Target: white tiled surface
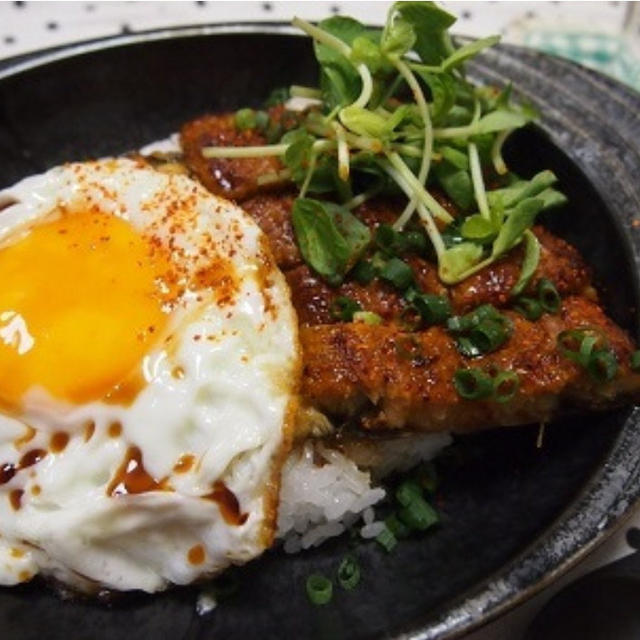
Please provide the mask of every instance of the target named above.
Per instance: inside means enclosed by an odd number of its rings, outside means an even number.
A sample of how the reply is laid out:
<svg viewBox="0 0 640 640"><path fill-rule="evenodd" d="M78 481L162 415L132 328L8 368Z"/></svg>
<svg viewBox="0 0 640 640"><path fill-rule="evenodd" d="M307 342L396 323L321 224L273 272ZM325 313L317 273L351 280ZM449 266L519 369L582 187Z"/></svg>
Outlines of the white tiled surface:
<svg viewBox="0 0 640 640"><path fill-rule="evenodd" d="M389 2L341 2L311 1L297 2L277 1L273 2L213 1L120 2L79 2L0 1L0 58L74 41L152 28L241 20L252 21L289 21L294 13L310 19L320 19L334 13L349 15L372 24L384 22ZM564 25L612 34L621 32L629 8L625 2L446 2L442 5L460 17L454 31L472 36L502 33L506 41L520 42L524 31L541 24Z"/></svg>
<svg viewBox="0 0 640 640"><path fill-rule="evenodd" d="M371 24L383 23L389 2L250 2L244 1L228 2L218 1L204 2L8 2L0 2L0 58L76 41L134 31L163 27L233 21L288 21L295 14L310 19L319 19L337 13L349 15ZM459 16L454 32L472 36L501 33L504 41L518 43L526 41L526 34L539 29L557 28L616 35L626 32L634 44L640 41L638 10L631 2L476 2L443 2L446 8ZM532 600L491 625L469 636L469 640L518 640L537 611L560 587L578 576L631 552L624 536L628 524L562 580ZM640 516L636 516L635 524L640 527Z"/></svg>

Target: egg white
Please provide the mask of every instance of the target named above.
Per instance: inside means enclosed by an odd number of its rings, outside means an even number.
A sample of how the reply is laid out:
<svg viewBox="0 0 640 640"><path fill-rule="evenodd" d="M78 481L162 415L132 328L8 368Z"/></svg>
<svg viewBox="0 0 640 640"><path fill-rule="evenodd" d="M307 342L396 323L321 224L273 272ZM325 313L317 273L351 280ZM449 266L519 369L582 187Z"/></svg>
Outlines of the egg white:
<svg viewBox="0 0 640 640"><path fill-rule="evenodd" d="M36 387L26 394L21 415L0 415L0 464L16 464L26 451L48 447L52 433L62 430L71 436L65 450L49 455L0 486L0 585L16 584L41 572L85 591L99 588L159 590L171 583L184 584L254 558L270 544L273 533L280 467L289 448L300 365L296 318L284 278L276 268L259 228L240 208L210 194L185 176L162 174L130 159L109 159L96 162L69 164L26 179L0 193L0 202L13 202L0 212L0 247L48 219L62 205L99 204L101 210L127 219L140 234L153 232L182 262L187 277L204 265L200 250L204 243L232 263L238 284L232 300L222 305L210 291L188 290L170 314L171 343L160 342L139 365L146 384L128 406L95 402L79 405L61 402ZM110 496L106 489L131 446L141 449L145 470L156 479L163 478L172 490ZM234 494L247 521L242 524L228 523L217 502L205 498L219 480ZM181 455L189 453L197 461L187 473L173 470ZM196 546L205 550L203 562L191 563L188 552ZM11 506L10 493L24 491L19 510ZM109 426L116 421L123 425L119 436L110 435ZM94 433L87 439L87 422L95 423ZM175 377L175 367L180 367L184 375Z"/></svg>

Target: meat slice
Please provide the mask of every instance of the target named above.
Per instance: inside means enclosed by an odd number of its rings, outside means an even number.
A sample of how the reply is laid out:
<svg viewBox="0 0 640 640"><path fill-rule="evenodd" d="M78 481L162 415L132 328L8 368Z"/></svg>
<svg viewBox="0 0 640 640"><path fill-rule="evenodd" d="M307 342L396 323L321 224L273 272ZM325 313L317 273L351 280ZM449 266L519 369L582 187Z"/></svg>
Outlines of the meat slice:
<svg viewBox="0 0 640 640"><path fill-rule="evenodd" d="M227 158L219 158L205 159L202 154L202 148L209 146L229 146L240 147L268 144L266 139L257 129L238 130L235 125L235 117L233 113L208 115L185 123L180 132L180 139L186 165L199 181L212 193L231 199L240 200L248 197L259 190L258 177L275 173L283 168L280 160L273 156L235 159Z"/></svg>
<svg viewBox="0 0 640 640"><path fill-rule="evenodd" d="M302 263L302 257L296 243L291 218L291 212L296 195L292 190L281 193L260 193L242 201L241 206L257 223L268 238L276 262L281 269L290 269Z"/></svg>
<svg viewBox="0 0 640 640"><path fill-rule="evenodd" d="M364 310L376 313L386 322L398 321L405 306L400 292L383 282L376 280L365 286L359 284L355 282L347 282L337 287L332 287L328 285L304 264L294 269L285 273L291 292L293 304L296 310L301 325L309 325L330 324L338 321L332 310L337 298L346 297L359 303Z"/></svg>
<svg viewBox="0 0 640 640"><path fill-rule="evenodd" d="M576 249L540 226L535 226L533 231L541 244L540 261L528 288L529 292L534 290L541 278L546 278L552 281L561 295L578 294L587 294L591 297L595 297L595 292L590 286L590 270ZM458 313L464 313L483 303L490 303L500 308L509 302L511 290L519 278L523 257L522 248L516 248L501 260L489 266L450 289L452 305Z"/></svg>
<svg viewBox="0 0 640 640"><path fill-rule="evenodd" d="M301 325L331 324L337 321L331 310L336 299L345 295L359 303L363 309L377 313L387 323L398 323L401 327L406 325L404 313L406 307L401 292L377 279L365 286L349 280L338 287L329 286L307 266L303 264L285 273ZM436 265L416 255L404 257L412 268L417 285L423 292L450 297L453 311L459 314L466 313L481 304L490 303L499 308L509 306L512 301L510 293L520 274L523 251L516 249L499 261L459 284L447 289L438 279ZM534 290L542 276L553 281L561 295L584 295L595 299L595 292L591 287L589 270L576 250L565 242L540 227L536 227L535 232L541 242L541 260L529 287L530 291Z"/></svg>
<svg viewBox="0 0 640 640"><path fill-rule="evenodd" d="M505 346L494 353L475 359L463 358L457 350L453 338L440 326L418 333L405 333L392 326L369 326L357 323L302 327L300 334L304 357L302 393L307 403L338 421L358 417L361 426L368 429L411 429L429 431L470 431L484 428L546 421L570 408L599 409L640 397L640 375L631 372L628 362L634 347L628 336L609 319L598 305L582 297L573 296L564 300L560 315L547 315L534 324L515 314L508 313L515 327L512 336ZM582 327L598 328L606 336L619 364L618 374L612 382L603 384L594 383L581 366L566 358L557 348L557 336L560 331ZM490 370L496 368L516 372L520 380L520 388L512 399L505 403L461 399L452 382L456 369L469 367Z"/></svg>

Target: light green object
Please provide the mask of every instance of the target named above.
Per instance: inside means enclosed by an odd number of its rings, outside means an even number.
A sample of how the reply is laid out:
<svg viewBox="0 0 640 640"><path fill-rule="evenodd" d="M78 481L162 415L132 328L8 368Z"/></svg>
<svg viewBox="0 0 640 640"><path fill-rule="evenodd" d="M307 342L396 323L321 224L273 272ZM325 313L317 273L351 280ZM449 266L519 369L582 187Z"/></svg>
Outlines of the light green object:
<svg viewBox="0 0 640 640"><path fill-rule="evenodd" d="M525 45L554 55L561 56L602 72L640 90L640 59L624 37L604 34L573 32L549 31L533 31L525 35Z"/></svg>

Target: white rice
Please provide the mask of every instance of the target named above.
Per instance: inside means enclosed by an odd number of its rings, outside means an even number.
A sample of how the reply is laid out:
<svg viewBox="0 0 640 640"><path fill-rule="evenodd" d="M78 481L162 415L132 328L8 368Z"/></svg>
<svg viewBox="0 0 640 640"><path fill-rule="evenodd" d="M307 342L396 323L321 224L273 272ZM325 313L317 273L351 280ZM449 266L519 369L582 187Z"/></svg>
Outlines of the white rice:
<svg viewBox="0 0 640 640"><path fill-rule="evenodd" d="M375 538L384 530L384 522L375 520L374 506L385 497L385 491L372 480L372 474L380 478L394 471L405 471L423 460L430 460L452 441L448 434L418 434L373 440L347 447L343 453L318 440L308 440L291 453L283 469L277 527L277 537L282 541L285 552L294 553L316 546L329 538L341 535L345 530L363 521L359 534L364 538Z"/></svg>
<svg viewBox="0 0 640 640"><path fill-rule="evenodd" d="M196 601L196 611L198 615L203 616L209 613L214 610L217 606L217 601L214 595L210 592L205 590L200 593Z"/></svg>
<svg viewBox="0 0 640 640"><path fill-rule="evenodd" d="M278 517L278 537L284 540L284 550L292 553L318 545L328 538L340 535L359 518L361 512L384 498L386 492L381 488L371 488L369 472L360 471L354 463L339 452L328 448L318 441L309 441L293 451L286 462L283 470Z"/></svg>
<svg viewBox="0 0 640 640"><path fill-rule="evenodd" d="M366 539L375 538L383 532L385 528L385 523L381 521L375 521L362 527L360 531L361 537Z"/></svg>

